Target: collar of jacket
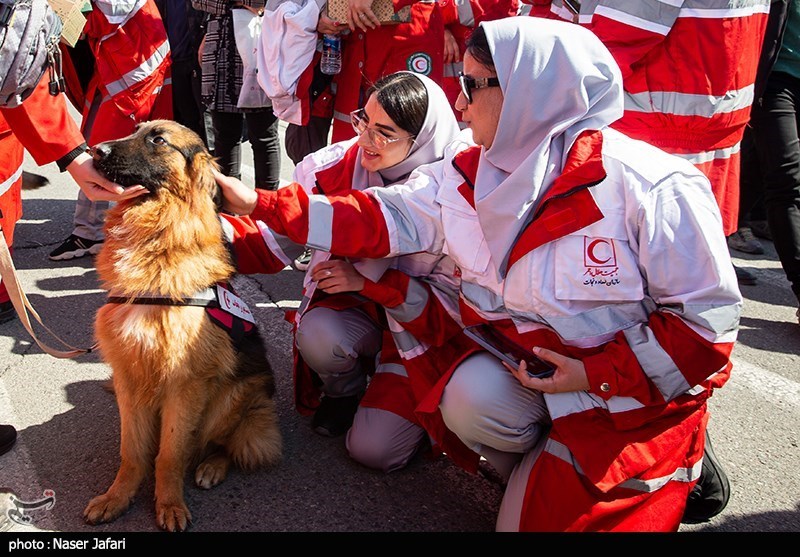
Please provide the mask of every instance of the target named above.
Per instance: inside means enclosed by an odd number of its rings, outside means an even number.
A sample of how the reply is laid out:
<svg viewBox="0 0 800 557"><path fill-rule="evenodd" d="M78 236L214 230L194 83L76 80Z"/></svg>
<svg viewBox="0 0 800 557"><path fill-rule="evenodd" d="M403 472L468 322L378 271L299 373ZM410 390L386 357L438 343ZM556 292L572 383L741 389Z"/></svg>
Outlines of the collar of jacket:
<svg viewBox="0 0 800 557"><path fill-rule="evenodd" d="M523 230L511 251L508 262L508 268L532 250L554 240L572 233L600 220L603 216L588 188L593 187L605 179L606 173L602 163L602 132L598 130L584 132L579 136L570 150L563 172L553 183L544 196L532 219ZM453 160L453 164L466 181L457 189L474 208L474 180L477 173L481 147L472 147L458 153Z"/></svg>
<svg viewBox="0 0 800 557"><path fill-rule="evenodd" d="M348 193L353 189L353 180L355 165L359 164L358 157L358 143L354 142L347 150L342 158L337 162L328 168L321 170L316 173L316 184L311 193L329 195L340 195ZM364 184L361 189L367 188L367 184Z"/></svg>

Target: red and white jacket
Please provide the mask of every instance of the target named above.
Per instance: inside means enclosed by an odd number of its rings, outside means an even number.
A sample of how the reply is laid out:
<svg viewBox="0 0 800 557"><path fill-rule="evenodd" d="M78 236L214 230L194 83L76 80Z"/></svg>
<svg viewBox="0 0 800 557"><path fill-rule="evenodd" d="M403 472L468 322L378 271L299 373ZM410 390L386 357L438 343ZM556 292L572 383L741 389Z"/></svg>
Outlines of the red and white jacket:
<svg viewBox="0 0 800 557"><path fill-rule="evenodd" d="M331 252L341 256L379 257L424 251L448 254L461 278L457 317L464 325L486 321L523 345L539 345L582 360L591 386L590 390L544 395L553 423L544 451L531 472L520 528L542 530L678 530L687 494L700 474L707 398L728 380L742 301L721 229L719 213L707 179L695 167L649 146L609 129L584 133L573 146L563 172L548 191L510 253L506 279L499 279L473 207L472 186L479 156L479 148L455 144L443 161L419 168L405 184L335 197L308 194L294 184L274 192L259 192L259 202L252 216L300 243L325 238ZM420 417L433 413L451 372L471 348L465 348L439 367L447 368L416 409ZM419 347L409 347L407 365L437 342L437 331L419 331ZM453 314L431 306L435 320ZM413 319L402 324L411 331Z"/></svg>
<svg viewBox="0 0 800 557"><path fill-rule="evenodd" d="M577 2L570 2L563 0L520 0L518 15L523 16L541 17L549 19L556 19L578 23L577 16L573 7L580 4Z"/></svg>
<svg viewBox="0 0 800 557"><path fill-rule="evenodd" d="M591 29L609 49L622 70L625 93L625 113L613 126L629 136L647 141L666 151L687 159L708 176L722 214L724 231L727 236L738 229L740 142L751 111L756 73L769 11L769 0L756 0L735 3L728 0L673 0L669 1L585 0L580 3L579 23ZM563 0L553 0L548 15L572 21L572 15L563 7ZM546 3L539 0L522 0L532 2L539 12L530 15L543 15Z"/></svg>
<svg viewBox="0 0 800 557"><path fill-rule="evenodd" d="M87 130L87 140L90 145L125 136L133 132L137 123L160 118L172 119L171 66L170 48L165 28L156 4L151 0L133 0L126 2L107 0L92 0L92 11L88 13L84 32L94 55L95 65L94 73L83 96L83 128L91 120L87 118L93 99L98 95L101 100L97 113L91 121L91 129ZM72 85L71 98L81 99L80 93Z"/></svg>
<svg viewBox="0 0 800 557"><path fill-rule="evenodd" d="M342 35L342 70L334 79L332 86L335 95L332 142L343 141L356 135L351 126L350 112L361 107L366 100L359 98L370 86L383 76L399 71L410 71L427 76L438 84L442 83L443 65L444 21L439 4L434 0L393 0L396 11L407 5L412 6L410 23L385 24L366 32L359 30Z"/></svg>

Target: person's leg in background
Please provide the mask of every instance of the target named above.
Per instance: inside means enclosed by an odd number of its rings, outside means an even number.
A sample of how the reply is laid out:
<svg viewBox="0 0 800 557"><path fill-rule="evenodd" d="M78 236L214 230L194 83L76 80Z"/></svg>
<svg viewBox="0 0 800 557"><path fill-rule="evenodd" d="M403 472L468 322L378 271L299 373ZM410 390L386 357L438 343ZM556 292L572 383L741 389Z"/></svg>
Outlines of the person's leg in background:
<svg viewBox="0 0 800 557"><path fill-rule="evenodd" d="M99 253L104 241L104 234L103 229L105 213L110 204L104 201L94 202L90 200L80 190L76 203L73 221L74 228L72 234L48 255L51 260L69 260Z"/></svg>
<svg viewBox="0 0 800 557"><path fill-rule="evenodd" d="M205 133L206 144L211 154L215 155L214 127L212 115L210 110L206 109L203 112L203 121Z"/></svg>
<svg viewBox="0 0 800 557"><path fill-rule="evenodd" d="M210 110L213 125L214 145L214 154L217 159L223 174L241 179L241 155L242 129L244 118L243 114L239 112L225 112Z"/></svg>
<svg viewBox="0 0 800 557"><path fill-rule="evenodd" d="M770 241L773 241L772 233L769 227L769 223L767 219L763 196L763 184L762 187L762 194L750 211L749 225L754 237Z"/></svg>
<svg viewBox="0 0 800 557"><path fill-rule="evenodd" d="M753 211L758 209L759 200L763 195L763 187L758 157L750 126L745 128L745 130L741 143L740 154L740 190L738 228L736 232L727 237L728 248L750 254L764 254L763 246L754 235L751 226Z"/></svg>
<svg viewBox="0 0 800 557"><path fill-rule="evenodd" d="M260 189L277 190L280 180L281 152L279 132L279 121L270 107L265 109L251 112L249 111L244 113L247 134L253 153L255 172L255 187Z"/></svg>
<svg viewBox="0 0 800 557"><path fill-rule="evenodd" d="M103 229L105 213L110 204L106 202L94 202L88 199L81 189L77 197L73 220L73 233L49 254L49 259L54 260L69 260L99 253L104 239L104 233ZM102 99L99 93L96 93L92 101L92 105L85 118L82 127L85 137L90 137L91 133Z"/></svg>
<svg viewBox="0 0 800 557"><path fill-rule="evenodd" d="M800 79L781 72L774 72L768 79L761 106L754 105L752 118L754 138L759 150L759 159L764 179L764 201L774 244L787 278L800 306L800 140L798 118L798 103L800 99ZM800 323L800 308L797 315Z"/></svg>
<svg viewBox="0 0 800 557"><path fill-rule="evenodd" d="M202 102L201 89L201 69L199 63L193 61L191 76L191 83L192 95L200 113L200 126L202 130L201 135L210 153L214 155L214 145L213 122L209 111Z"/></svg>
<svg viewBox="0 0 800 557"><path fill-rule="evenodd" d="M203 109L195 95L195 89L193 81L196 63L193 59L172 62L172 93L174 120L191 129L200 136L208 146L203 116Z"/></svg>
<svg viewBox="0 0 800 557"><path fill-rule="evenodd" d="M740 189L740 217L739 222L741 228L744 218L754 237L773 241L767 218L764 200L764 191L763 174L758 157L758 150L753 135L752 126L748 125L745 131L741 148Z"/></svg>

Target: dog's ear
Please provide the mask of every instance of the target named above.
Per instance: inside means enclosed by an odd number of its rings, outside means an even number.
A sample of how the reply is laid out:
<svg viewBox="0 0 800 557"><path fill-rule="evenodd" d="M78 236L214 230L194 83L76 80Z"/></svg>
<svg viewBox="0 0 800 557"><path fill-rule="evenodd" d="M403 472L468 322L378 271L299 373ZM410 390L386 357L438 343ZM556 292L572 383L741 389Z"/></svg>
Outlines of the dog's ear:
<svg viewBox="0 0 800 557"><path fill-rule="evenodd" d="M221 187L217 184L212 171L211 176L210 192L214 203L215 208L218 213L222 212L224 199ZM209 169L219 172L221 168L215 158L210 158L208 165Z"/></svg>
<svg viewBox="0 0 800 557"><path fill-rule="evenodd" d="M194 179L194 183L203 191L207 193L213 200L218 213L221 210L223 198L219 187L216 182L213 172L214 170L219 171L220 167L216 161L204 147L203 149L195 153L189 160L190 171Z"/></svg>

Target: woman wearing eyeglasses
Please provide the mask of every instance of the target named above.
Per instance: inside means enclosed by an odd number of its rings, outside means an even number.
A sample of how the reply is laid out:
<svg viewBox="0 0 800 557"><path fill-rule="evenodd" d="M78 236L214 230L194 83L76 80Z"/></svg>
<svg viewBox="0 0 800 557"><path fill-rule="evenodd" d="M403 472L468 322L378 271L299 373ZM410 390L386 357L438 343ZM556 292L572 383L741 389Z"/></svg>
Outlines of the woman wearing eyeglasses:
<svg viewBox="0 0 800 557"><path fill-rule="evenodd" d="M461 280L456 319L466 325L485 324L556 367L550 378L529 377L524 363L515 368L476 346L441 361L443 375L416 408L421 421L436 442L448 432L491 463L508 481L497 522L497 530L582 531L676 531L702 466L708 397L728 380L742 301L722 231L721 217L707 178L688 162L609 128L623 112L622 74L610 53L593 33L572 23L520 17L482 23L468 40L458 105L477 145L418 170L402 185L356 192L342 197L311 196L299 199L292 187L278 194L254 193L227 178L218 178L228 206L266 219L270 225L300 242L323 237L331 252L346 256L391 256L418 251L447 254L454 262ZM432 429L424 415L441 415L447 431ZM357 245L346 239L342 229L364 240ZM411 327L416 316L409 313L405 327Z"/></svg>
<svg viewBox="0 0 800 557"><path fill-rule="evenodd" d="M348 260L331 257L327 251L313 250L304 282L304 297L295 318L295 396L297 409L304 414L314 413L311 426L322 435L334 437L347 433L355 417L356 423L345 439L352 458L364 464L387 472L404 466L427 440L424 431L413 416L413 401L398 352L392 345L380 303L399 304L394 284L380 279L390 265L419 276L436 275L442 271L442 257L422 254L390 260ZM441 159L445 148L460 131L442 89L427 77L408 72L397 72L374 83L364 107L350 114L356 138L334 144L309 155L295 168L293 179L308 194L339 194L401 182L418 166ZM304 248L270 231L264 224L245 217L225 217L233 229L233 244L240 273L278 272ZM453 276L452 267L444 275ZM385 340L391 345L382 348Z"/></svg>

